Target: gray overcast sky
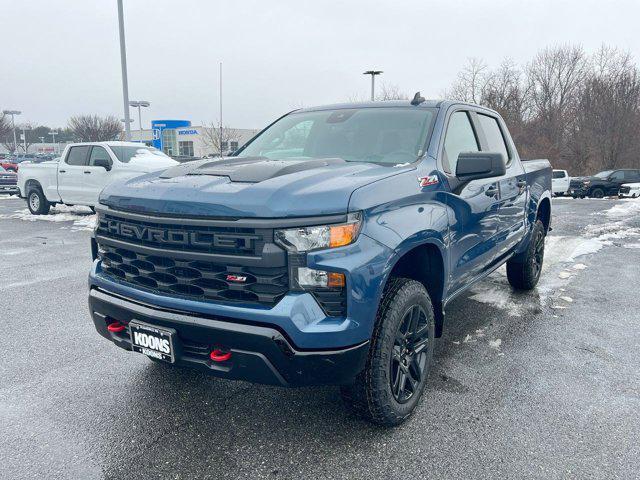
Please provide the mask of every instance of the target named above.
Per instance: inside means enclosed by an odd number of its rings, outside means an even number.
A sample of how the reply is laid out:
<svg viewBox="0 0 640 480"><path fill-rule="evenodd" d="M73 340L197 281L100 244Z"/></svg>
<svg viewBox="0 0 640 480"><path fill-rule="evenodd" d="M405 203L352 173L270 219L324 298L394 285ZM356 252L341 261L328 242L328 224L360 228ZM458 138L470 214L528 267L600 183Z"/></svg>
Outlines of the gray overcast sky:
<svg viewBox="0 0 640 480"><path fill-rule="evenodd" d="M218 61L224 63L224 123L236 127L261 127L278 115L297 107L344 101L353 96L367 97L370 81L360 73L373 67L385 70L382 80L411 94L420 89L425 97L436 97L449 86L468 57L479 57L495 67L506 55L523 64L544 46L568 42L582 44L589 53L603 42L630 51L638 61L640 57L639 1L577 0L512 1L502 0L427 1L319 0L124 0L130 98L149 100L153 105L144 113L146 119L176 118L188 119L197 124L218 119ZM84 113L112 114L123 117L116 0L36 0L28 1L0 0L2 16L2 73L0 77L0 107L23 110L20 120L51 125L65 125L69 115Z"/></svg>

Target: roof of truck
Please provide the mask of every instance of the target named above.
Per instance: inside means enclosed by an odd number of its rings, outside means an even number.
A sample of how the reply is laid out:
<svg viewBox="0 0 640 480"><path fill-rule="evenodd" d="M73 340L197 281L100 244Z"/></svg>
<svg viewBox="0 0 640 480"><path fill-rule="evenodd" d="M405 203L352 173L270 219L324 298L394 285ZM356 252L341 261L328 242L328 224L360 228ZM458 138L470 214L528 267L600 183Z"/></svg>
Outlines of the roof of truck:
<svg viewBox="0 0 640 480"><path fill-rule="evenodd" d="M410 98L405 100L368 101L366 102L353 102L333 104L303 108L294 111L299 112L306 112L326 110L365 108L403 107L410 108L447 108L452 105L467 105L473 107L482 109L494 112L489 108L468 102L445 99L427 99L417 105L412 105Z"/></svg>

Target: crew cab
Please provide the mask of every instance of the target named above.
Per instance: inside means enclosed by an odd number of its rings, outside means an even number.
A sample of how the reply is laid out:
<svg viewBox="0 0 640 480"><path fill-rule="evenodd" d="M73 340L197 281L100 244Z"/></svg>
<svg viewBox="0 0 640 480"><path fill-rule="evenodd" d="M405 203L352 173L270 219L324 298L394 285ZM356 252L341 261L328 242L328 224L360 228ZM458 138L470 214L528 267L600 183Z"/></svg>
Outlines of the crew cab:
<svg viewBox="0 0 640 480"><path fill-rule="evenodd" d="M21 197L26 199L30 212L35 215L48 214L50 207L59 203L70 205L85 205L93 208L98 202L98 195L105 186L118 179L129 179L142 174L164 169L179 164L158 150L138 142L108 142L68 144L59 160L22 164L18 172L18 185Z"/></svg>
<svg viewBox="0 0 640 480"><path fill-rule="evenodd" d="M628 183L640 182L640 169L619 169L617 170L608 170L600 172L593 176L587 177L576 177L572 178L570 183L569 194L575 198L582 198L587 197L598 198L602 198L606 196L617 196L622 185Z"/></svg>
<svg viewBox="0 0 640 480"><path fill-rule="evenodd" d="M100 195L97 226L92 241L93 264L89 277L89 309L97 333L123 349L143 354L159 365L189 367L224 378L287 386L338 384L348 406L372 421L384 425L399 425L415 408L427 383L436 339L442 335L446 306L456 297L505 263L509 282L515 289L532 290L539 280L544 256L544 243L551 221L551 168L547 159L522 162L503 119L494 111L475 105L449 101L427 101L417 93L413 100L338 105L297 110L278 119L230 157L194 161L151 174L110 184Z"/></svg>
<svg viewBox="0 0 640 480"><path fill-rule="evenodd" d="M552 172L552 191L553 195L560 196L566 194L569 189L570 183L570 178L566 170L562 170L554 169Z"/></svg>
<svg viewBox="0 0 640 480"><path fill-rule="evenodd" d="M0 194L18 194L17 180L17 176L15 172L9 171L0 166Z"/></svg>

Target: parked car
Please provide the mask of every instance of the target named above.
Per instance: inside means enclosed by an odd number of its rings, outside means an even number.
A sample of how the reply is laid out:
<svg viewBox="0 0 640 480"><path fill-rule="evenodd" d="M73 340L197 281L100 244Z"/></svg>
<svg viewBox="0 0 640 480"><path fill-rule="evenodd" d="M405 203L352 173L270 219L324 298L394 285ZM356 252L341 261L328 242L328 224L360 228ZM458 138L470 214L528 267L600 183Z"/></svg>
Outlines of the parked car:
<svg viewBox="0 0 640 480"><path fill-rule="evenodd" d="M0 167L4 168L5 170L10 171L15 173L18 169L18 165L14 160L13 158L9 157L8 157L0 161Z"/></svg>
<svg viewBox="0 0 640 480"><path fill-rule="evenodd" d="M100 191L109 183L118 179L129 179L147 173L177 165L178 163L153 147L142 146L138 143L116 142L98 142L90 143L68 144L59 161L50 161L39 163L28 163L20 167L18 174L18 184L21 196L27 200L28 207L32 214L47 214L51 206L60 203L72 205L85 205L93 208L97 204Z"/></svg>
<svg viewBox="0 0 640 480"><path fill-rule="evenodd" d="M343 105L297 110L277 120L231 157L193 161L130 181L120 180L107 186L100 195L89 294L90 311L97 332L119 347L141 353L158 363L190 367L219 377L286 386L339 384L345 401L371 421L384 425L398 425L412 413L426 385L436 338L442 334L446 304L506 262L508 280L515 289L531 290L539 280L551 215L551 167L547 160L522 162L504 122L494 110L450 101L426 101L417 94L414 100Z"/></svg>
<svg viewBox="0 0 640 480"><path fill-rule="evenodd" d="M9 171L0 166L0 194L18 194L17 179L17 175L15 172Z"/></svg>
<svg viewBox="0 0 640 480"><path fill-rule="evenodd" d="M624 184L620 187L619 194L619 198L629 197L636 198L640 197L640 183L628 183Z"/></svg>
<svg viewBox="0 0 640 480"><path fill-rule="evenodd" d="M560 170L554 169L552 173L552 190L553 194L557 196L561 196L565 194L569 190L570 178L566 170Z"/></svg>
<svg viewBox="0 0 640 480"><path fill-rule="evenodd" d="M587 197L598 198L602 198L606 196L617 196L621 185L625 183L636 182L640 181L640 169L619 169L617 170L609 170L600 172L593 176L589 177L576 177L572 178L570 183L569 194L575 198L582 198Z"/></svg>

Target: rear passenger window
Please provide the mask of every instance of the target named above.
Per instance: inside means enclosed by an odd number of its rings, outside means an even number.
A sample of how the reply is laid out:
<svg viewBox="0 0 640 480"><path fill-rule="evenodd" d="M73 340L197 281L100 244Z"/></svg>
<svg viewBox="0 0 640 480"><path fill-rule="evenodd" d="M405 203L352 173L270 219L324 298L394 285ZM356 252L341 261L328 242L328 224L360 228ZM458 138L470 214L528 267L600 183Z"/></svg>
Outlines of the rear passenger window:
<svg viewBox="0 0 640 480"><path fill-rule="evenodd" d="M78 146L74 147L71 147L69 153L65 162L69 165L83 166L87 164L87 156L90 146Z"/></svg>
<svg viewBox="0 0 640 480"><path fill-rule="evenodd" d="M640 181L640 171L636 170L628 170L630 171L625 171L624 176L624 180L629 180Z"/></svg>
<svg viewBox="0 0 640 480"><path fill-rule="evenodd" d="M446 172L451 173L455 173L459 154L465 152L475 152L479 151L478 143L467 112L461 111L452 114L450 118L445 138L443 156L443 167Z"/></svg>
<svg viewBox="0 0 640 480"><path fill-rule="evenodd" d="M565 172L563 171L558 171L554 170L553 173L553 177L551 178L556 179L565 178Z"/></svg>
<svg viewBox="0 0 640 480"><path fill-rule="evenodd" d="M504 155L505 162L509 163L509 156L505 141L498 123L497 119L483 114L478 114L478 118L483 132L484 132L488 145L488 151L492 152L501 153Z"/></svg>

